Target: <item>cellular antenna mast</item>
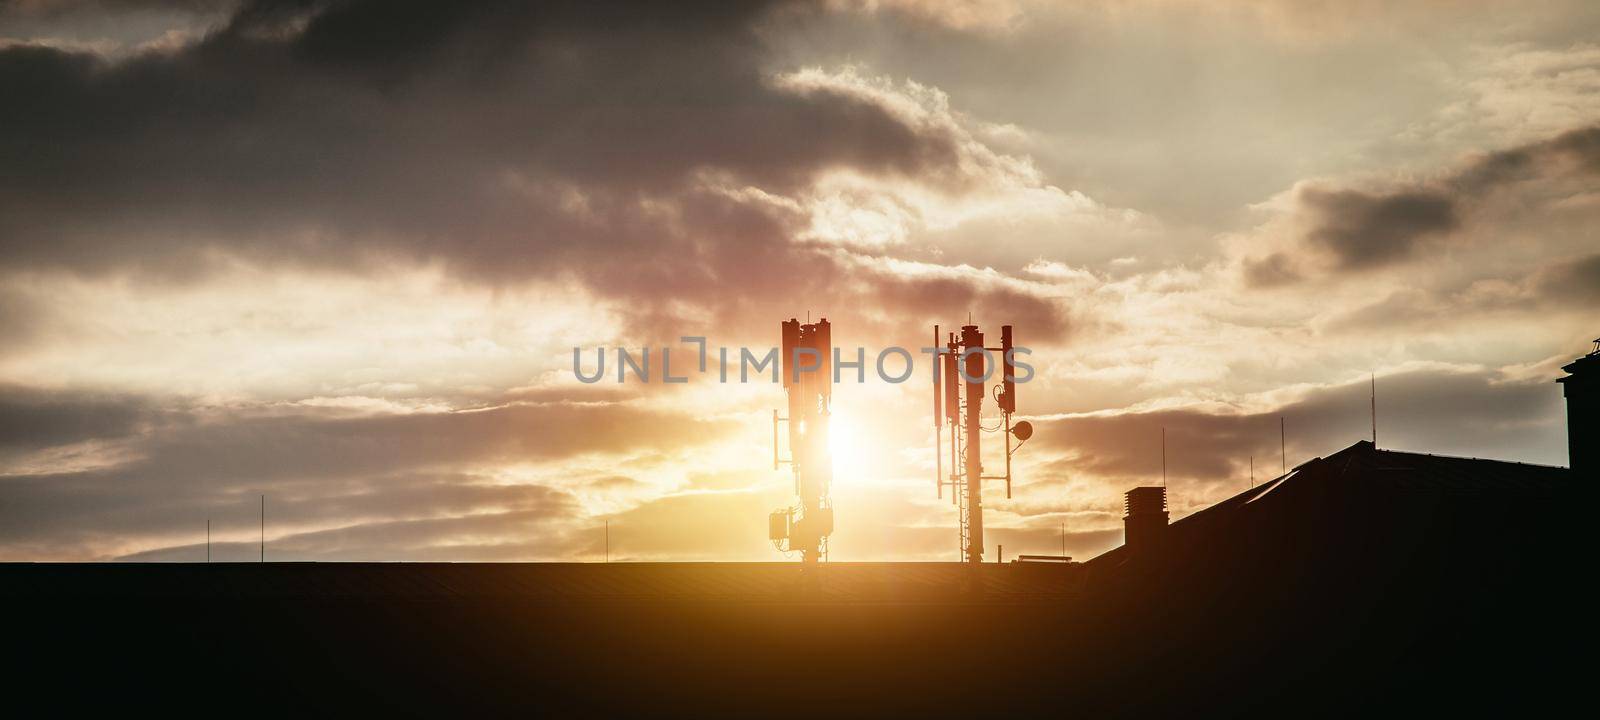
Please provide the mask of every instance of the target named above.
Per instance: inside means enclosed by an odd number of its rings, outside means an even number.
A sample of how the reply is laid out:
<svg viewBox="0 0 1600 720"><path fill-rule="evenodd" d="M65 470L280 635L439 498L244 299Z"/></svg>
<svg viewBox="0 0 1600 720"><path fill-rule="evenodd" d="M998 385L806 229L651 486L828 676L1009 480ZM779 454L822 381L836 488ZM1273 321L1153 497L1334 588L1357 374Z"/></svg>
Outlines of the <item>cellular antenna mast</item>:
<svg viewBox="0 0 1600 720"><path fill-rule="evenodd" d="M941 498L944 487L949 486L960 518L960 547L963 561L981 564L984 545L982 507L982 485L984 480L1004 480L1008 499L1012 494L1011 455L1032 435L1033 427L1026 421L1012 423L1016 400L1012 326L1001 326L1001 347L985 347L983 332L970 322L962 327L960 336L949 332L946 342L940 347L938 325L933 330L939 360L934 363L934 410L936 473L936 488ZM1003 431L1005 440L1005 470L1003 475L983 475L981 447L982 432ZM994 429L983 429L981 419L987 382L995 373L997 351L1000 355L1001 380L995 400L1003 422ZM950 468L946 475L943 464L945 426L949 427ZM1018 445L1011 445L1014 436Z"/></svg>
<svg viewBox="0 0 1600 720"><path fill-rule="evenodd" d="M804 324L793 318L782 323L782 358L779 369L788 398L788 417L780 417L776 409L773 414L774 470L783 462L790 463L799 504L769 514L769 538L780 551L800 551L803 564L811 565L825 559L834 519L830 496L832 468L829 446L829 422L832 385L832 362L831 327L826 318ZM787 422L790 457L787 461L780 460L778 444L778 423Z"/></svg>

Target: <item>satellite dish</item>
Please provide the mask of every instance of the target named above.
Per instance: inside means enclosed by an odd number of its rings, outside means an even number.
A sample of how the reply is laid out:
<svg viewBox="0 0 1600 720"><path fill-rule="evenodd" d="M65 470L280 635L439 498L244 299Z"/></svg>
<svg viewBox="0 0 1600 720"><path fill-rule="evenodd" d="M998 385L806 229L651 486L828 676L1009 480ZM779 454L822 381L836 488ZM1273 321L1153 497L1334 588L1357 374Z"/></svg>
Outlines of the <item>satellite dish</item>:
<svg viewBox="0 0 1600 720"><path fill-rule="evenodd" d="M1012 427L1011 432L1019 441L1025 441L1029 439L1033 433L1033 428L1030 422L1022 421Z"/></svg>

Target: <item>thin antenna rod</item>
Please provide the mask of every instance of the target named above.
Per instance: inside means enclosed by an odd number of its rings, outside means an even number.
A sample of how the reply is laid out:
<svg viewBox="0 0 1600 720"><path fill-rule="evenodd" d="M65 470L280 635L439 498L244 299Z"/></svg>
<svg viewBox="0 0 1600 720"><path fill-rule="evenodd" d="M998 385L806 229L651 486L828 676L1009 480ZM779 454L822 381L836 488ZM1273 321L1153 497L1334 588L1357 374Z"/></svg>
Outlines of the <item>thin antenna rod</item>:
<svg viewBox="0 0 1600 720"><path fill-rule="evenodd" d="M1281 461L1281 473L1286 473L1286 431L1284 418L1280 415L1280 439Z"/></svg>
<svg viewBox="0 0 1600 720"><path fill-rule="evenodd" d="M1061 557L1066 557L1065 527L1064 522L1060 526Z"/></svg>
<svg viewBox="0 0 1600 720"><path fill-rule="evenodd" d="M1165 428L1161 427L1162 474L1163 488L1167 487L1167 473L1166 450L1166 439Z"/></svg>
<svg viewBox="0 0 1600 720"><path fill-rule="evenodd" d="M264 519L265 497L263 493L260 498L260 524L260 562L264 562Z"/></svg>
<svg viewBox="0 0 1600 720"><path fill-rule="evenodd" d="M1253 454L1249 458L1249 488L1253 489Z"/></svg>
<svg viewBox="0 0 1600 720"><path fill-rule="evenodd" d="M208 517L206 524L206 561L209 565L211 561L211 521Z"/></svg>
<svg viewBox="0 0 1600 720"><path fill-rule="evenodd" d="M607 520L605 524L605 562L609 564L609 521Z"/></svg>
<svg viewBox="0 0 1600 720"><path fill-rule="evenodd" d="M1372 433L1372 443L1376 448L1376 404L1375 373L1370 373L1369 377L1371 382L1371 411Z"/></svg>

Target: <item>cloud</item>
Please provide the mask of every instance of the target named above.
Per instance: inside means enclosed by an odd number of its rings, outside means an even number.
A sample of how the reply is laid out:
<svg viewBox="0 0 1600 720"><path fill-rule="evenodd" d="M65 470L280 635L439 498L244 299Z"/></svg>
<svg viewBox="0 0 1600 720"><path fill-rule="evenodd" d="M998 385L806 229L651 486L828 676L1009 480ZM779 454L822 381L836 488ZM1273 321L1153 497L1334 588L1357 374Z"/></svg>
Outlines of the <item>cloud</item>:
<svg viewBox="0 0 1600 720"><path fill-rule="evenodd" d="M95 393L66 390L56 391L16 385L0 385L0 457L18 451L35 450L85 441L121 438L132 434L156 411L145 399L109 393Z"/></svg>
<svg viewBox="0 0 1600 720"><path fill-rule="evenodd" d="M252 2L185 47L115 57L35 45L0 48L0 94L31 98L1 107L0 260L10 272L66 272L92 278L129 274L164 282L199 283L233 259L274 268L379 272L399 263L438 265L470 282L496 286L575 280L599 300L615 303L632 333L646 340L667 323L738 327L746 315L796 297L851 293L875 302L872 284L818 245L820 217L844 233L829 210L854 218L884 199L915 198L925 215L972 191L992 206L1027 191L1048 196L1046 213L1072 214L1091 200L1043 186L1031 163L987 148L937 88L814 67L774 72L763 29L775 18L769 6L361 2ZM844 198L824 184L845 174L864 183ZM914 232L961 222L960 217L923 217L907 227Z"/></svg>
<svg viewBox="0 0 1600 720"><path fill-rule="evenodd" d="M241 5L240 0L2 0L0 4L0 47L13 44L34 45L95 52L110 57L154 49L173 37L191 37L225 21Z"/></svg>
<svg viewBox="0 0 1600 720"><path fill-rule="evenodd" d="M1254 456L1258 480L1278 475L1280 417L1287 429L1287 463L1291 467L1315 455L1325 455L1368 437L1370 430L1369 385L1363 380L1298 389L1291 397L1258 408L1202 406L1096 413L1037 419L1033 453L1047 453L1054 460L1043 460L1038 477L1043 482L1061 482L1077 474L1125 487L1161 481L1161 435L1165 428L1169 479L1219 486L1230 495L1247 470L1249 456ZM1515 378L1491 369L1411 369L1377 379L1381 447L1463 455L1509 458L1558 454L1565 439L1559 424L1562 397L1553 377Z"/></svg>
<svg viewBox="0 0 1600 720"><path fill-rule="evenodd" d="M1385 265L1408 256L1427 238L1453 231L1459 224L1454 201L1442 195L1425 192L1403 192L1384 195L1375 195L1352 190L1330 191L1307 187L1298 192L1301 211L1309 217L1314 226L1304 236L1309 245L1331 252L1339 270L1358 270Z"/></svg>
<svg viewBox="0 0 1600 720"><path fill-rule="evenodd" d="M1422 255L1429 246L1454 237L1478 207L1500 190L1531 181L1555 182L1568 178L1592 178L1600 174L1600 125L1573 129L1548 139L1474 156L1443 177L1374 190L1330 187L1320 183L1300 183L1291 193L1288 217L1273 229L1290 235L1290 240L1264 255L1242 258L1240 267L1247 285L1262 288L1289 283L1306 277L1359 273L1398 264Z"/></svg>
<svg viewBox="0 0 1600 720"><path fill-rule="evenodd" d="M279 532L303 533L352 524L459 517L516 510L559 491L543 479L533 482L506 474L505 468L519 465L537 467L598 455L623 463L629 458L676 453L704 444L726 432L725 423L676 416L620 403L524 403L466 411L350 415L348 410L267 407L175 413L127 440L133 459L84 470L12 472L1 477L7 501L0 505L0 556L25 557L49 547L51 557L68 550L98 556L127 552L213 516L234 520L218 530L237 529L237 507L259 494L268 495ZM21 438L34 444L129 433L134 422L87 400L29 400L30 406L57 409L38 414L47 429ZM306 553L334 551L298 545Z"/></svg>
<svg viewBox="0 0 1600 720"><path fill-rule="evenodd" d="M1576 259L1554 263L1538 271L1530 280L1533 292L1543 301L1581 307L1594 307L1600 304L1600 252Z"/></svg>
<svg viewBox="0 0 1600 720"><path fill-rule="evenodd" d="M1247 285L1253 287L1271 287L1289 284L1302 279L1302 275L1295 267L1289 256L1283 252L1273 252L1263 257L1257 258L1246 258L1241 262L1244 279Z"/></svg>
<svg viewBox="0 0 1600 720"><path fill-rule="evenodd" d="M1600 101L1593 89L1600 78L1600 45L1582 40L1593 34L1580 29L1567 40L1545 43L1522 41L1475 47L1472 53L1447 71L1462 88L1466 97L1441 109L1439 120L1424 127L1417 140L1486 132L1494 136L1515 140L1547 136L1592 121L1600 112ZM1582 28L1582 20L1569 16L1563 20Z"/></svg>
<svg viewBox="0 0 1600 720"><path fill-rule="evenodd" d="M875 280L873 294L880 304L876 311L901 320L902 327L911 318L950 319L964 318L968 312L984 317L1006 318L1007 322L1027 329L1034 344L1059 343L1067 338L1072 326L1070 311L1061 303L1046 295L991 280L987 282L956 274L944 276L886 274Z"/></svg>
<svg viewBox="0 0 1600 720"><path fill-rule="evenodd" d="M570 560L577 545L571 540L573 508L570 498L542 487L525 488L518 510L472 513L463 515L357 523L329 529L272 536L263 549L271 561L375 561L455 561L466 559L489 561ZM203 542L145 550L120 556L117 560L194 562L208 557ZM236 541L213 542L209 555L213 561L248 561L260 558L261 544ZM232 537L240 535L236 526L229 529ZM274 523L279 508L273 505Z"/></svg>
<svg viewBox="0 0 1600 720"><path fill-rule="evenodd" d="M1376 301L1330 314L1318 323L1318 328L1334 333L1358 331L1404 330L1427 326L1435 330L1452 325L1480 324L1493 316L1538 317L1574 316L1586 321L1600 305L1600 253L1552 261L1519 275L1507 276L1500 271L1454 286L1441 288L1403 287Z"/></svg>
<svg viewBox="0 0 1600 720"><path fill-rule="evenodd" d="M1026 3L1019 0L829 0L827 4L837 8L869 13L876 12L900 13L917 20L956 30L997 33L1013 29L1027 14Z"/></svg>
<svg viewBox="0 0 1600 720"><path fill-rule="evenodd" d="M790 501L787 493L766 488L705 492L690 492L663 496L611 517L611 543L613 558L642 559L703 560L737 558L758 558L768 556L771 546L766 537L767 513Z"/></svg>
<svg viewBox="0 0 1600 720"><path fill-rule="evenodd" d="M1444 183L1469 197L1490 191L1498 187L1546 175L1569 173L1580 175L1600 174L1600 124L1569 130L1546 140L1481 155Z"/></svg>
<svg viewBox="0 0 1600 720"><path fill-rule="evenodd" d="M224 27L178 53L142 55L116 62L44 47L0 49L0 92L33 98L0 111L0 155L9 169L0 181L0 254L10 266L54 266L89 272L127 265L163 268L214 246L255 258L326 265L354 263L373 253L442 260L466 274L527 279L646 254L694 280L728 280L698 265L719 255L700 245L709 242L741 262L741 246L769 247L784 234L781 222L701 191L696 178L710 170L777 192L793 191L820 170L846 165L865 171L912 175L955 160L948 140L907 125L876 101L830 92L799 94L773 82L761 68L761 47L751 31L764 11L753 4L724 9L368 2L248 4Z"/></svg>

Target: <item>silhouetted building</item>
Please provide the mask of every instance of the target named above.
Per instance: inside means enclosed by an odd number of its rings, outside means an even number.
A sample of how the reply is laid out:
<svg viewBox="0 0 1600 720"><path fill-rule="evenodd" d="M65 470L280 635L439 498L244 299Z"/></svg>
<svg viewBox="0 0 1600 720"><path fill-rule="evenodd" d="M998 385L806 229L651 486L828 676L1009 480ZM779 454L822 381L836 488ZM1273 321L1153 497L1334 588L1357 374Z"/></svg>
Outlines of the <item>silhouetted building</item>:
<svg viewBox="0 0 1600 720"><path fill-rule="evenodd" d="M1156 668L1135 677L1185 684L1190 698L1226 695L1228 686L1281 695L1273 714L1300 714L1341 693L1383 696L1399 703L1481 705L1503 687L1511 689L1490 701L1517 716L1521 704L1541 701L1528 688L1558 687L1575 676L1564 658L1586 651L1591 636L1578 629L1591 612L1582 574L1593 539L1584 482L1568 468L1380 450L1363 440L1337 453L1303 463L1284 475L1170 523L1163 534L1160 552L1139 551L1134 524L1128 524L1128 544L1086 562L1086 608L1104 607L1111 621L1125 623L1116 652L1138 653Z"/></svg>
<svg viewBox="0 0 1600 720"><path fill-rule="evenodd" d="M1577 474L1565 468L1471 458L1458 458L1376 449L1370 441L1361 441L1330 456L1313 459L1280 476L1167 525L1164 487L1140 487L1127 492L1126 543L1087 562L1095 576L1103 577L1127 563L1202 568L1225 576L1231 563L1250 556L1268 569L1284 562L1299 567L1378 563L1408 556L1413 545L1424 542L1446 546L1468 558L1479 552L1481 560L1508 547L1537 547L1533 539L1567 531L1554 518L1566 512ZM1154 537L1166 547L1163 553L1138 553Z"/></svg>
<svg viewBox="0 0 1600 720"><path fill-rule="evenodd" d="M1600 340L1596 340L1596 350L1562 368L1570 375L1557 380L1563 385L1568 409L1569 463L1574 472L1581 477L1590 478L1600 475L1600 458L1595 457L1600 451Z"/></svg>
<svg viewBox="0 0 1600 720"><path fill-rule="evenodd" d="M1167 495L1165 487L1151 486L1149 487L1138 487L1128 491L1125 497L1125 545L1136 550L1160 545L1168 523Z"/></svg>
<svg viewBox="0 0 1600 720"><path fill-rule="evenodd" d="M0 601L20 619L7 638L30 653L15 684L71 711L80 702L126 703L128 698L211 706L248 698L254 710L331 714L631 716L648 715L815 717L834 708L931 718L1042 715L1050 711L1119 716L1357 715L1377 705L1516 717L1564 716L1585 699L1588 666L1567 660L1589 651L1589 512L1568 469L1380 451L1365 441L1166 526L1129 524L1130 545L1157 531L1161 552L1111 551L1088 563L830 563L807 570L788 563L460 563L0 564ZM1162 487L1129 492L1129 519L1166 520ZM996 693L944 678L971 666L995 678ZM797 667L816 681L796 691Z"/></svg>

